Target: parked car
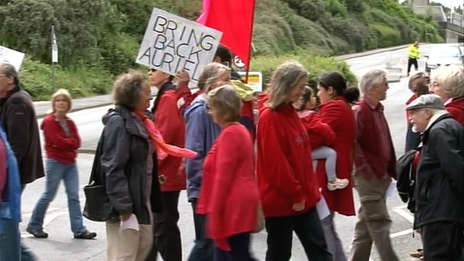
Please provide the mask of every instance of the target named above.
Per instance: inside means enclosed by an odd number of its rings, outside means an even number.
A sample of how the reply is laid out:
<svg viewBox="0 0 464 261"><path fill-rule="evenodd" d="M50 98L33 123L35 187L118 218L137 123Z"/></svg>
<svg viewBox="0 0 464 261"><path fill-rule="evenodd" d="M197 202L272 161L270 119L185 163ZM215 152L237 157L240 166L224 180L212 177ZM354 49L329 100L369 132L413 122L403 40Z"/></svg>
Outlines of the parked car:
<svg viewBox="0 0 464 261"><path fill-rule="evenodd" d="M432 69L433 70L438 68L442 66L457 65L464 65L464 53L462 49L459 44L441 44L437 45L434 45L431 49L429 54L424 56L427 58L425 69L426 67L426 72L430 73Z"/></svg>

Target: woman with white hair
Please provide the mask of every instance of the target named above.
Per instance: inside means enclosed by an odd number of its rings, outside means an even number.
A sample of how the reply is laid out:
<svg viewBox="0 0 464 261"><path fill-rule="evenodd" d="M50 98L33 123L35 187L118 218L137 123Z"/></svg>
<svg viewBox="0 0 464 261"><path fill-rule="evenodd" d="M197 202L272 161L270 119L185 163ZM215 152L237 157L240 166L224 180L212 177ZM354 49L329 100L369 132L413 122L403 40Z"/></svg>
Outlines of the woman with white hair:
<svg viewBox="0 0 464 261"><path fill-rule="evenodd" d="M266 229L268 234L266 261L288 261L291 257L293 230L297 234L309 259L313 261L332 260L332 255L328 252L325 237L319 216L315 207L321 196L317 177L313 171L310 142L306 131L292 103L298 102L308 80L309 72L298 62L286 62L276 69L271 80L267 97L260 109L260 116L257 137L257 149L258 153L257 170L258 180L265 220Z"/></svg>
<svg viewBox="0 0 464 261"><path fill-rule="evenodd" d="M453 66L445 66L433 71L431 75L431 88L433 92L439 96L443 101L447 110L455 120L464 125L464 66L451 65Z"/></svg>

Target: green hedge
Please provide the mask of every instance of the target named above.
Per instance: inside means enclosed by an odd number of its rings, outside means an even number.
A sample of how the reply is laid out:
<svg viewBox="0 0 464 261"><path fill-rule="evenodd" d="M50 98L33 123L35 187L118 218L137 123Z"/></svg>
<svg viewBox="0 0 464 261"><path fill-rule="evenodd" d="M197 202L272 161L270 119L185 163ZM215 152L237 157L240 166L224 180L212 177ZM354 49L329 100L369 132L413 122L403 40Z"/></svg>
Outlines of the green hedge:
<svg viewBox="0 0 464 261"><path fill-rule="evenodd" d="M344 75L348 83L352 85L357 82L356 77L351 71L348 65L344 61L340 61L334 58L307 54L303 54L301 55L270 56L262 56L252 60L252 71L260 71L263 75L263 89L268 84L271 78L273 71L284 62L292 60L300 62L310 73L310 78L309 83L312 88L316 87L317 79L320 76L324 73L331 71L337 71Z"/></svg>
<svg viewBox="0 0 464 261"><path fill-rule="evenodd" d="M76 66L76 69L72 70L65 70L57 64L56 68L55 83L55 89L63 88L69 91L73 98L77 98L103 94L108 93L111 89L113 81L113 75L100 68L94 68L86 66ZM23 88L32 96L34 100L49 100L54 91L51 82L51 66L43 64L26 57L20 71L20 78Z"/></svg>

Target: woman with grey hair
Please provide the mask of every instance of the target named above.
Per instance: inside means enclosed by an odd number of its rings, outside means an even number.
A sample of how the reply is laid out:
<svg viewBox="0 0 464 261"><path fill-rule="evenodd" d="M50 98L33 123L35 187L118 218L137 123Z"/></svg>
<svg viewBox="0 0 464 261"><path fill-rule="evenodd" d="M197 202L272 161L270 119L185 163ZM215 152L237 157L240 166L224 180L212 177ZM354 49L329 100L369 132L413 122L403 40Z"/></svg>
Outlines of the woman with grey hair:
<svg viewBox="0 0 464 261"><path fill-rule="evenodd" d="M196 213L206 214L208 222L208 236L214 240L216 246L214 260L219 261L250 261L254 260L249 251L251 239L250 235L257 227L259 192L255 177L253 141L249 132L239 121L241 114L241 97L232 85L224 85L209 92L207 101L209 112L215 123L221 127L222 131L205 159L203 180Z"/></svg>
<svg viewBox="0 0 464 261"><path fill-rule="evenodd" d="M266 228L268 235L266 261L288 261L291 257L293 230L297 234L309 259L313 261L333 260L331 255L328 251L320 219L315 206L321 197L317 178L313 171L310 142L307 134L293 104L299 100L308 80L308 72L299 62L286 62L276 69L272 77L267 97L260 109L260 116L257 137L257 147L258 155L257 168L258 182L261 196Z"/></svg>
<svg viewBox="0 0 464 261"><path fill-rule="evenodd" d="M442 99L444 103L446 108L453 118L463 125L464 125L464 67L462 66L453 65L449 66L441 67L438 69L433 71L431 75L431 88L433 92L438 95Z"/></svg>
<svg viewBox="0 0 464 261"><path fill-rule="evenodd" d="M151 213L160 211L160 187L157 169L157 160L165 158L168 154L180 157L193 157L196 153L176 147L165 144L159 132L150 118L146 116L151 100L151 88L144 74L137 72L130 72L119 77L114 84L113 89L114 102L117 107L104 116L103 121L105 125L102 137L102 144L101 167L106 179L106 192L114 211L106 224L107 228L107 257L109 261L144 261L152 246L153 238ZM135 229L126 228L127 224L135 225Z"/></svg>

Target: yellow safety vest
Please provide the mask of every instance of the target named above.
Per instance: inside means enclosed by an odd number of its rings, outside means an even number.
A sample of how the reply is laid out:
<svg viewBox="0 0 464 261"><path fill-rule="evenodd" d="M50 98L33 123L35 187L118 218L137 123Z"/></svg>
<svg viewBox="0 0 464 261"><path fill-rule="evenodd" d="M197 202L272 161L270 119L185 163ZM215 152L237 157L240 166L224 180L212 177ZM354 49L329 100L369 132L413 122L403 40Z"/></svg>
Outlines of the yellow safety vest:
<svg viewBox="0 0 464 261"><path fill-rule="evenodd" d="M408 47L408 54L409 58L416 59L418 59L420 56L420 48L415 46L413 45L415 44L413 44Z"/></svg>

